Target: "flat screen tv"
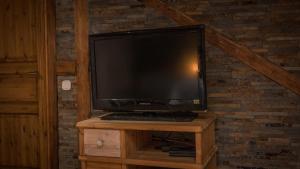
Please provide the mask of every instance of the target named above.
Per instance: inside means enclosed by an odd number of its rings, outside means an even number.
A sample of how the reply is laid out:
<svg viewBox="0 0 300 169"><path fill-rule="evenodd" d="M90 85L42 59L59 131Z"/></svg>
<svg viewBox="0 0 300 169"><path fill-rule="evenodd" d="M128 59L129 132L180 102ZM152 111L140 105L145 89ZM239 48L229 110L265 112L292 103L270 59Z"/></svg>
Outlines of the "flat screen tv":
<svg viewBox="0 0 300 169"><path fill-rule="evenodd" d="M169 111L182 111L207 110L207 101L205 74L205 54L204 31L204 25L198 25L196 26L182 27L132 31L89 35L90 54L93 108L98 110L119 111L133 111L146 110Z"/></svg>

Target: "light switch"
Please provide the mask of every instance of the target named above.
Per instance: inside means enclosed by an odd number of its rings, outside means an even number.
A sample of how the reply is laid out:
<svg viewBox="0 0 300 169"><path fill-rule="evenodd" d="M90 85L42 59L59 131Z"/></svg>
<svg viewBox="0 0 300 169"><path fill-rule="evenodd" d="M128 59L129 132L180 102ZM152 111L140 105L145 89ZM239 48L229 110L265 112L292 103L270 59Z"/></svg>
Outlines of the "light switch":
<svg viewBox="0 0 300 169"><path fill-rule="evenodd" d="M63 80L62 83L62 89L64 90L68 90L66 91L71 90L71 81L69 80Z"/></svg>

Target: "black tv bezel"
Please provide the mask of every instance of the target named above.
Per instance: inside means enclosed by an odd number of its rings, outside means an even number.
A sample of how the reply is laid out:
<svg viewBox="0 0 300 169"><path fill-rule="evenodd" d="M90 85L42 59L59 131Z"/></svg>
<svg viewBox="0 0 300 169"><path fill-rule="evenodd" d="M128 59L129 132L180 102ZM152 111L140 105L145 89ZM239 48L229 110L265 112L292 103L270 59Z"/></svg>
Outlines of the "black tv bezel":
<svg viewBox="0 0 300 169"><path fill-rule="evenodd" d="M145 110L168 111L203 111L207 110L207 97L206 78L205 43L205 25L200 25L173 27L153 29L135 30L119 32L105 33L95 34L89 35L89 44L90 66L89 70L92 84L92 108L97 110L112 111L141 111ZM94 45L96 40L111 38L118 36L133 35L152 33L177 32L175 31L198 31L202 35L198 38L200 42L198 48L199 54L198 56L201 64L200 67L201 70L198 77L199 90L200 90L199 96L200 104L192 106L188 105L184 105L187 102L193 100L179 100L182 104L182 105L176 106L167 104L168 101L172 100L172 99L163 101L159 100L139 99L133 98L135 99L104 99L96 97L96 86L97 86L96 82L95 55L95 47ZM114 107L112 104L119 105ZM110 104L106 103L110 102Z"/></svg>

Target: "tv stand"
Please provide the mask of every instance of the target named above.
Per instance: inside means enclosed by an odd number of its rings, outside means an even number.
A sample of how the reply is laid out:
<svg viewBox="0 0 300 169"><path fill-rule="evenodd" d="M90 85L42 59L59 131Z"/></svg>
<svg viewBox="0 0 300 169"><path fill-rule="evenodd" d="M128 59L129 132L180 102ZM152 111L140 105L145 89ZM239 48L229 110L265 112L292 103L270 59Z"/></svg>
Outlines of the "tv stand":
<svg viewBox="0 0 300 169"><path fill-rule="evenodd" d="M143 112L113 112L106 115L99 117L103 120L113 120L140 121L164 121L183 122L190 122L197 118L198 114L193 112L187 111L166 112L165 112L145 111Z"/></svg>
<svg viewBox="0 0 300 169"><path fill-rule="evenodd" d="M102 120L99 118L93 118L76 123L79 130L79 137L80 153L79 158L81 162L81 169L105 169L109 168L118 169L168 169L172 168L183 169L216 169L216 153L217 149L215 145L215 117L201 115L191 122L176 122L154 121L118 121ZM191 134L193 136L194 142L190 143L195 149L195 155L179 154L184 152L178 152L173 155L156 147L161 143L159 139L153 139L153 132L173 132L177 135L179 133ZM186 144L188 142L182 142Z"/></svg>

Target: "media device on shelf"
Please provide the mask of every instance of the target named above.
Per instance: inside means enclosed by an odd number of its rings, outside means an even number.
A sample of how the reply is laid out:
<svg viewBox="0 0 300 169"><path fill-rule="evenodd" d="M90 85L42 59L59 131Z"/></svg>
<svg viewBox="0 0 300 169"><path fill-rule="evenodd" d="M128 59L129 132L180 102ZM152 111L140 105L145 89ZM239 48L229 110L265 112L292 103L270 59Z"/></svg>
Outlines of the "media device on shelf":
<svg viewBox="0 0 300 169"><path fill-rule="evenodd" d="M117 113L103 117L103 119L116 120L144 119L145 120L162 120L181 121L187 117L195 117L194 110L207 110L207 101L205 71L205 56L204 25L197 25L195 26L141 30L90 35L90 54L93 108ZM169 114L162 114L167 112Z"/></svg>

